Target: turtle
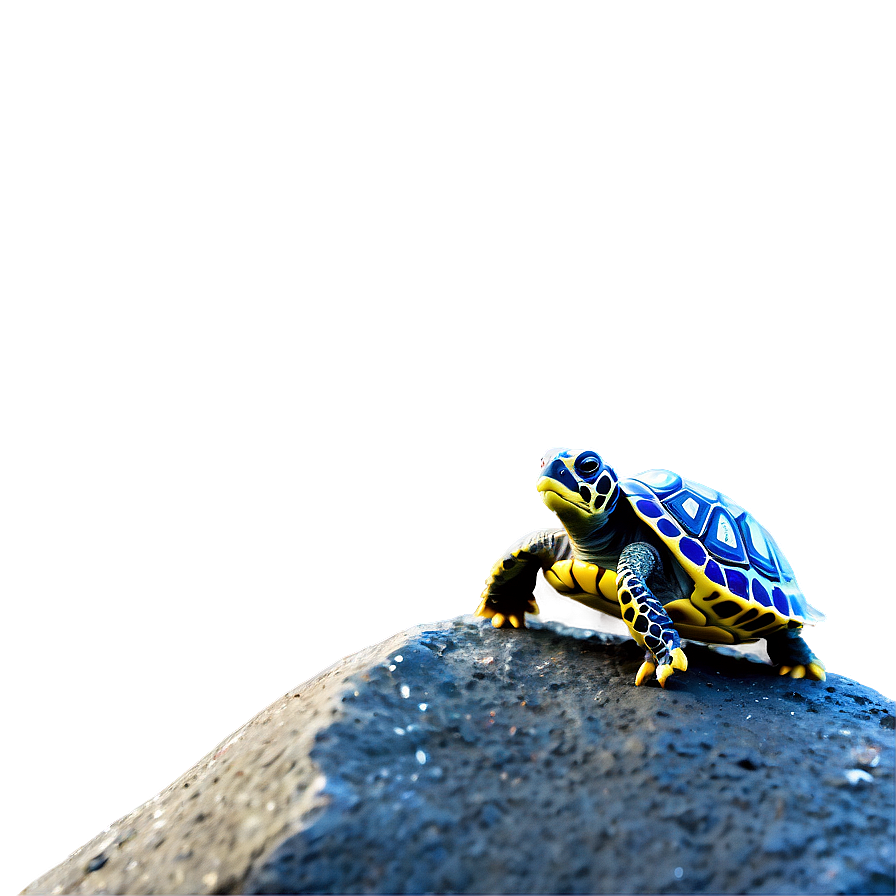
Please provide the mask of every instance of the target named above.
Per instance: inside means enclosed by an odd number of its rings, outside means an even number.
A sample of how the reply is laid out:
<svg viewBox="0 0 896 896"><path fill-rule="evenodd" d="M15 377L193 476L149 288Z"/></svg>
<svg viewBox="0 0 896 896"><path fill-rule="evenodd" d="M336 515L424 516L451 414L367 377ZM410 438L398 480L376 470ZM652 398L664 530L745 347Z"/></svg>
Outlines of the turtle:
<svg viewBox="0 0 896 896"><path fill-rule="evenodd" d="M476 612L497 627L525 627L525 613L539 613L533 592L539 568L555 590L601 612L621 618L646 654L634 680L639 687L655 675L662 688L676 671L685 672L688 663L680 638L718 644L750 643L765 638L769 658L782 675L825 681L825 667L802 638L802 627L822 621L824 614L810 606L798 586L792 568L770 533L750 514L723 493L664 469L653 469L622 481L595 450L552 449L543 456L537 486L546 505L556 514L563 528L534 531L513 545L492 568Z"/></svg>

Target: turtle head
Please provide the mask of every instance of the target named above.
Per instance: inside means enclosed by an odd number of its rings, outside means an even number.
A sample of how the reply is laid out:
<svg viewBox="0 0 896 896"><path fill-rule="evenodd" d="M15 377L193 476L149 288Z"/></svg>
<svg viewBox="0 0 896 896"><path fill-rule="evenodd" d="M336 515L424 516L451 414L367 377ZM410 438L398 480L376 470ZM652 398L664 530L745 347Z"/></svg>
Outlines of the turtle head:
<svg viewBox="0 0 896 896"><path fill-rule="evenodd" d="M618 479L613 469L606 465L594 450L575 451L564 449L552 449L545 454L541 462L542 468L537 487L546 505L555 512L567 529L580 531L601 526L605 516L615 508L618 497Z"/></svg>

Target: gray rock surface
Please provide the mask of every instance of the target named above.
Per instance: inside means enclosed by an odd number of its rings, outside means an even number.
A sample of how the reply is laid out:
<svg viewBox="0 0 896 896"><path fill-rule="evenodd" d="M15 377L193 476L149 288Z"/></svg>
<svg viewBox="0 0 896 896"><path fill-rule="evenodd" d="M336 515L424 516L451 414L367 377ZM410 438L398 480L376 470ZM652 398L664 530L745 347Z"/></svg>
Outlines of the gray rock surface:
<svg viewBox="0 0 896 896"><path fill-rule="evenodd" d="M894 705L877 692L835 674L821 684L776 677L770 667L727 650L688 645L690 669L667 687L632 685L642 655L632 641L545 625L525 631L501 631L467 617L409 631L342 661L266 709L150 802L123 819L27 888L26 893L894 893Z"/></svg>

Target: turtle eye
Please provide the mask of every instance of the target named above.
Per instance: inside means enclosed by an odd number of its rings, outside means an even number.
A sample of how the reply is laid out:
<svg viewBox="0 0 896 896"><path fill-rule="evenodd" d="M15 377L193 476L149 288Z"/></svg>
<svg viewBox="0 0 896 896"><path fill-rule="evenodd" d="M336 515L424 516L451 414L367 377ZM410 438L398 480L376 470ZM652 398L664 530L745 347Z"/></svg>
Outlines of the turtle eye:
<svg viewBox="0 0 896 896"><path fill-rule="evenodd" d="M581 476L585 478L590 478L596 475L600 468L600 462L599 458L593 455L589 455L576 460L575 465L576 472Z"/></svg>

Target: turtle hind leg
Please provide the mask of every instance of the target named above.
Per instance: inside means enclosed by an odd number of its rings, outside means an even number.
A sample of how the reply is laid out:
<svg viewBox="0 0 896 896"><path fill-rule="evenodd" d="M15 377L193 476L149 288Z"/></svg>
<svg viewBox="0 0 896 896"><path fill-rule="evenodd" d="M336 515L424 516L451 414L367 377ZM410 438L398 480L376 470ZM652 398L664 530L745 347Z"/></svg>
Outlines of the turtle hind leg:
<svg viewBox="0 0 896 896"><path fill-rule="evenodd" d="M802 626L783 629L765 636L767 651L772 664L779 668L779 675L788 675L796 680L805 677L813 680L826 681L825 666L811 650L800 634Z"/></svg>

